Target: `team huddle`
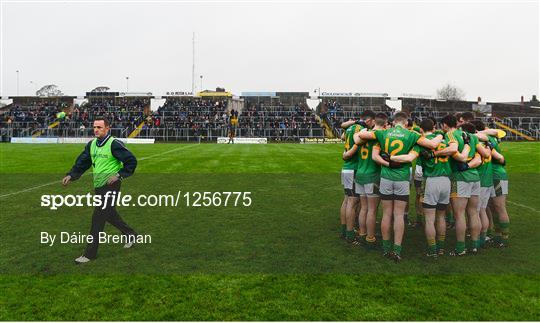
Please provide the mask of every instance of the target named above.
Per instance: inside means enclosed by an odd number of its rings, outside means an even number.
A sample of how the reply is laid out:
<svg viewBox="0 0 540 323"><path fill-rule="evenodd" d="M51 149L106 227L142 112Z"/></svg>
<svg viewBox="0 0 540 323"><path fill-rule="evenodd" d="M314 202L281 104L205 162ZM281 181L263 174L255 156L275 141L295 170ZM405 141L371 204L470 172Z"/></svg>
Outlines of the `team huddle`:
<svg viewBox="0 0 540 323"><path fill-rule="evenodd" d="M506 210L506 196L508 192L508 178L505 168L505 159L499 147L499 138L505 134L496 129L487 129L482 121L476 120L471 112L454 115L447 115L440 120L438 130L436 120L428 118L421 121L419 127L412 124L405 113L397 112L390 121L386 114L367 110L362 113L360 120L351 120L343 123L344 132L342 138L345 142L341 179L345 192L340 214L341 226L341 236L351 243L365 245L369 248L376 248L378 244L376 234L378 205L382 204L382 218L380 225L382 240L383 255L397 262L402 259L402 245L406 224L424 227L427 244L427 256L436 258L445 254L446 231L455 228L456 244L450 255L459 256L478 253L481 248L491 245L501 248L508 245L509 217ZM415 182L417 222L408 223L408 207L411 182ZM469 234L471 239L466 247L466 238Z"/></svg>

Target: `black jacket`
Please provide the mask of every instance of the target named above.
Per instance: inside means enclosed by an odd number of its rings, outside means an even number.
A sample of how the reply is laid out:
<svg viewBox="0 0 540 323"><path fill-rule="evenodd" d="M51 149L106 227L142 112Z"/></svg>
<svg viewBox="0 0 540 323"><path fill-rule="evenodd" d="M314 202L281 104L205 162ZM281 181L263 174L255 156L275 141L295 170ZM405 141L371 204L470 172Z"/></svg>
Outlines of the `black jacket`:
<svg viewBox="0 0 540 323"><path fill-rule="evenodd" d="M118 173L122 179L131 176L134 172L137 165L137 158L125 147L124 143L117 139L111 139L110 134L102 140L98 139L97 143L98 147L102 146L109 140L114 140L111 145L112 154L117 159L123 163L123 168L120 169ZM92 142L91 140L85 147L84 151L78 156L74 165L68 174L72 177L72 180L76 180L80 178L82 174L92 166L92 162L91 158L90 149Z"/></svg>

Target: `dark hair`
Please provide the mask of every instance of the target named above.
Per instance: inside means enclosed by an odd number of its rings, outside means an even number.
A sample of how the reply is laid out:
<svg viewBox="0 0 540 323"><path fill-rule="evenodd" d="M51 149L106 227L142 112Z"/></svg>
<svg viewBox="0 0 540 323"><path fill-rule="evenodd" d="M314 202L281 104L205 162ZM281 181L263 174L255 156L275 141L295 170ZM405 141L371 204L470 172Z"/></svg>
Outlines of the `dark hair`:
<svg viewBox="0 0 540 323"><path fill-rule="evenodd" d="M469 122L475 119L475 118L472 112L466 111L468 112L465 112L461 113L460 117L466 122Z"/></svg>
<svg viewBox="0 0 540 323"><path fill-rule="evenodd" d="M471 133L476 133L476 127L471 123L464 123L461 125L461 129L466 132Z"/></svg>
<svg viewBox="0 0 540 323"><path fill-rule="evenodd" d="M399 112L394 115L394 119L396 122L400 122L407 121L408 117L406 113L402 112Z"/></svg>
<svg viewBox="0 0 540 323"><path fill-rule="evenodd" d="M387 122L388 118L388 116L384 113L381 112L376 114L374 119L377 126L382 126Z"/></svg>
<svg viewBox="0 0 540 323"><path fill-rule="evenodd" d="M108 119L104 117L98 117L93 120L95 121L104 121L104 125L107 127L111 126L110 125L110 123Z"/></svg>
<svg viewBox="0 0 540 323"><path fill-rule="evenodd" d="M361 117L363 120L370 119L375 119L376 115L372 110L366 110L361 113Z"/></svg>
<svg viewBox="0 0 540 323"><path fill-rule="evenodd" d="M450 127L455 128L457 125L457 120L456 116L449 114L445 116L440 120L441 125L442 124L445 124Z"/></svg>
<svg viewBox="0 0 540 323"><path fill-rule="evenodd" d="M407 127L409 127L409 128L413 126L413 124L414 124L412 119L408 118L407 121Z"/></svg>
<svg viewBox="0 0 540 323"><path fill-rule="evenodd" d="M434 123L431 119L427 118L427 119L422 120L420 124L421 129L425 131L426 132L433 131L434 127Z"/></svg>
<svg viewBox="0 0 540 323"><path fill-rule="evenodd" d="M480 120L474 120L470 122L470 123L474 125L477 131L481 131L486 129L484 128L486 128L484 123Z"/></svg>

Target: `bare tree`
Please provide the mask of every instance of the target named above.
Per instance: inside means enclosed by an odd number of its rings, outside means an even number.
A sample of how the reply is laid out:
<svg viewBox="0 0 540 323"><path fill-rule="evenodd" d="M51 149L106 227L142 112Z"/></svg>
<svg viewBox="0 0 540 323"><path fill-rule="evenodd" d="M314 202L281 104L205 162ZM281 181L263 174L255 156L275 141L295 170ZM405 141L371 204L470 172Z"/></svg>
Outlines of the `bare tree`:
<svg viewBox="0 0 540 323"><path fill-rule="evenodd" d="M63 92L61 92L57 85L51 84L50 85L46 85L44 86L36 92L36 96L42 96L49 97L58 96L62 96L63 94Z"/></svg>
<svg viewBox="0 0 540 323"><path fill-rule="evenodd" d="M99 86L97 87L90 92L106 92L111 89L110 88L106 86Z"/></svg>
<svg viewBox="0 0 540 323"><path fill-rule="evenodd" d="M457 100L455 101L463 100L465 96L465 92L461 89L453 85L449 84L448 84L437 90L437 96L439 99L450 100Z"/></svg>

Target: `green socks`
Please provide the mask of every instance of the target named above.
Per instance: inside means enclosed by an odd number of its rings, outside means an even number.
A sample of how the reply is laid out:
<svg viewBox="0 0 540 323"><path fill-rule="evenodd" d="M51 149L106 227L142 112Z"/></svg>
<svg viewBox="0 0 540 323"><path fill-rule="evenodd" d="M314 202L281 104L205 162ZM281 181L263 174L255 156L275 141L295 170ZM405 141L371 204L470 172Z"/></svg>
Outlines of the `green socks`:
<svg viewBox="0 0 540 323"><path fill-rule="evenodd" d="M437 251L437 245L435 239L429 239L427 240L428 246L428 253L431 254L435 254Z"/></svg>
<svg viewBox="0 0 540 323"><path fill-rule="evenodd" d="M401 245L396 245L394 244L393 250L395 254L400 255L401 255L402 247Z"/></svg>
<svg viewBox="0 0 540 323"><path fill-rule="evenodd" d="M472 240L471 243L471 248L476 249L478 249L480 246L480 240Z"/></svg>
<svg viewBox="0 0 540 323"><path fill-rule="evenodd" d="M501 240L503 243L507 243L508 242L509 232L509 222L501 222L499 223L501 235Z"/></svg>
<svg viewBox="0 0 540 323"><path fill-rule="evenodd" d="M456 251L459 253L463 252L464 250L465 252L465 241L457 241L456 246Z"/></svg>
<svg viewBox="0 0 540 323"><path fill-rule="evenodd" d="M391 251L392 247L392 242L391 244L390 240L383 240L383 252L385 253L389 253Z"/></svg>
<svg viewBox="0 0 540 323"><path fill-rule="evenodd" d="M340 229L341 236L344 238L346 237L346 224L341 224Z"/></svg>
<svg viewBox="0 0 540 323"><path fill-rule="evenodd" d="M485 245L487 233L485 232L481 232L480 236L479 247L483 247Z"/></svg>
<svg viewBox="0 0 540 323"><path fill-rule="evenodd" d="M437 239L436 246L438 250L444 250L445 248L445 235L441 235L437 237Z"/></svg>

